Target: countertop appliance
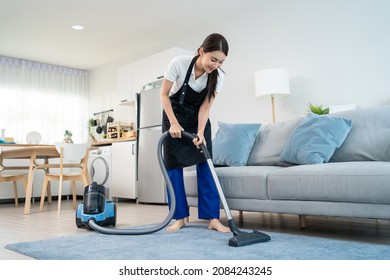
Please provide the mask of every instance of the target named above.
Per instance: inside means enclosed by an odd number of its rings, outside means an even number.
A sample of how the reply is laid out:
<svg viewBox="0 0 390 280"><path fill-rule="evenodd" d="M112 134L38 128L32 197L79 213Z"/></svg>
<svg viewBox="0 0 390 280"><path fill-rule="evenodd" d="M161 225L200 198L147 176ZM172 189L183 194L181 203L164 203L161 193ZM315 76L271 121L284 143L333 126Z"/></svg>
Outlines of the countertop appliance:
<svg viewBox="0 0 390 280"><path fill-rule="evenodd" d="M107 190L106 196L111 199L110 191L111 183L112 172L111 168L112 148L110 144L106 146L101 146L96 149L90 150L89 155L88 163L90 176L92 182L95 182L100 185L104 185Z"/></svg>
<svg viewBox="0 0 390 280"><path fill-rule="evenodd" d="M157 82L151 83L144 86L140 93L137 93L136 103L137 113L137 178L138 202L151 203L167 203L166 186L158 161L157 154L157 146L162 133L161 120L162 122L162 108L160 100L160 89L162 80L158 80Z"/></svg>

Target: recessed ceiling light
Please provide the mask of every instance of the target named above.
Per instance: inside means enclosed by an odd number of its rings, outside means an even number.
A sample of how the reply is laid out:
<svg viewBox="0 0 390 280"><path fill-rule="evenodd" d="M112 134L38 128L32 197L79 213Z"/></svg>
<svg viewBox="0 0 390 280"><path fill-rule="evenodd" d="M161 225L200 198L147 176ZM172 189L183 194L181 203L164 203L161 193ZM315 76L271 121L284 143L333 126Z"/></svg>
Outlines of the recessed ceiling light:
<svg viewBox="0 0 390 280"><path fill-rule="evenodd" d="M74 26L73 24L72 29L77 30L83 30L84 28L84 26L77 24L75 25Z"/></svg>

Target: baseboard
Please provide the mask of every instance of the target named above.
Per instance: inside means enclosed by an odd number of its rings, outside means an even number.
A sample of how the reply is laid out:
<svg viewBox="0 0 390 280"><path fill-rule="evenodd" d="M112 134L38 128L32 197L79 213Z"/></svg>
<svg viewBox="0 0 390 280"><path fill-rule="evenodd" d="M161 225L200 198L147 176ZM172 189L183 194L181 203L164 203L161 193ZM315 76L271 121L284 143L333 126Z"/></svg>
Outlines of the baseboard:
<svg viewBox="0 0 390 280"><path fill-rule="evenodd" d="M13 198L3 198L5 199L0 199L0 204L13 204L15 203L15 199ZM71 199L71 195L62 195L61 198L62 200L67 199ZM25 198L19 198L18 200L19 204L23 203L25 202ZM83 196L82 195L78 195L76 196L77 200L83 200ZM34 197L33 196L32 201L40 201L40 197ZM58 202L58 196L52 196L52 200L57 200Z"/></svg>

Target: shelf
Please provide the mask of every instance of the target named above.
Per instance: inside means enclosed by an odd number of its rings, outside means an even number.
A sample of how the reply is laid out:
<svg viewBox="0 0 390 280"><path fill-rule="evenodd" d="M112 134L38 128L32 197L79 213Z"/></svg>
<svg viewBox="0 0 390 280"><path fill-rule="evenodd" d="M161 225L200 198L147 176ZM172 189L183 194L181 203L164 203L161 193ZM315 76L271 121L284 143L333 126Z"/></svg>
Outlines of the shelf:
<svg viewBox="0 0 390 280"><path fill-rule="evenodd" d="M107 125L107 138L110 139L116 139L124 137L124 134L131 134L131 133L133 130L133 124L131 123L122 124L118 123L120 124L111 124Z"/></svg>

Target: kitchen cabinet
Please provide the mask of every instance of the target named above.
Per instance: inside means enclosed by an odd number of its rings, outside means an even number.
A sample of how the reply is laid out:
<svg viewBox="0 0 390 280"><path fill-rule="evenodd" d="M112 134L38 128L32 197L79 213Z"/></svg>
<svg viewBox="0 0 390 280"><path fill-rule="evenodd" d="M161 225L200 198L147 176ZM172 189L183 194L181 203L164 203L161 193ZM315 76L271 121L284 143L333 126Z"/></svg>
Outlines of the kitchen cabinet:
<svg viewBox="0 0 390 280"><path fill-rule="evenodd" d="M117 96L119 103L125 103L133 101L135 97L130 87L130 83L132 70L133 66L132 64L128 64L118 69L117 76Z"/></svg>
<svg viewBox="0 0 390 280"><path fill-rule="evenodd" d="M191 55L195 52L187 50L178 48L173 48L153 55L147 58L148 67L147 74L147 81L146 83L155 81L163 77L166 68L171 59L175 57L175 56L184 55Z"/></svg>
<svg viewBox="0 0 390 280"><path fill-rule="evenodd" d="M136 199L138 195L137 193L136 184L136 141L126 141L122 142L117 142L112 144L112 177L110 193L112 198L121 198Z"/></svg>
<svg viewBox="0 0 390 280"><path fill-rule="evenodd" d="M135 101L136 93L140 90L143 85L146 74L147 68L145 65L145 61L137 61L130 64L124 66L118 69L117 78L117 92L118 100L119 104L125 104L125 105L133 103Z"/></svg>
<svg viewBox="0 0 390 280"><path fill-rule="evenodd" d="M157 80L163 77L165 69L172 58L179 55L191 55L195 52L179 48L172 48L153 55L136 61L123 66L118 69L117 78L117 100L119 104L127 105L135 103L136 93L141 91L142 87L146 84Z"/></svg>

